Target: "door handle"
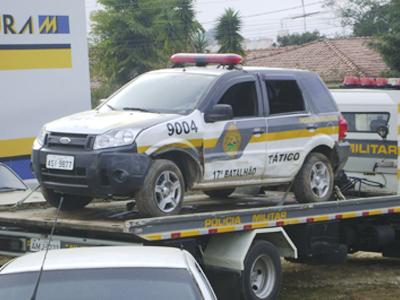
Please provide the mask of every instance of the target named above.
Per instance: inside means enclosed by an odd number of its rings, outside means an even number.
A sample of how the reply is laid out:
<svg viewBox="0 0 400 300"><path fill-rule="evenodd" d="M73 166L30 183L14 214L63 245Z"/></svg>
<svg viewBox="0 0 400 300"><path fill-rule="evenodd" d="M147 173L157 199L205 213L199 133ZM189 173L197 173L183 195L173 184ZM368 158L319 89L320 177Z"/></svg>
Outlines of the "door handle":
<svg viewBox="0 0 400 300"><path fill-rule="evenodd" d="M307 130L311 130L309 131L313 130L316 130L318 128L317 125L313 124L309 124L308 126L307 124L307 128L306 126Z"/></svg>
<svg viewBox="0 0 400 300"><path fill-rule="evenodd" d="M253 130L253 134L261 134L265 133L265 129L263 128L254 128Z"/></svg>

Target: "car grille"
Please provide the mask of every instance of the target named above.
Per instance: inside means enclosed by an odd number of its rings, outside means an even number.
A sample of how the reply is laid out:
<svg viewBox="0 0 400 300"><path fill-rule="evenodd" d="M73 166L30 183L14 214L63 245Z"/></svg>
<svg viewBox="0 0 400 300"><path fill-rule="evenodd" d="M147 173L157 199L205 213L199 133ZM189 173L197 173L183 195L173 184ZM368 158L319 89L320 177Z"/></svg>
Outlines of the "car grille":
<svg viewBox="0 0 400 300"><path fill-rule="evenodd" d="M49 132L46 138L46 145L48 148L67 149L92 150L95 137L94 135L78 134L63 133L53 132ZM62 143L63 139L69 140L69 143Z"/></svg>
<svg viewBox="0 0 400 300"><path fill-rule="evenodd" d="M72 171L60 170L47 169L43 163L41 166L41 172L42 180L47 184L54 184L71 185L78 186L87 187L88 185L86 174L86 168L76 168Z"/></svg>

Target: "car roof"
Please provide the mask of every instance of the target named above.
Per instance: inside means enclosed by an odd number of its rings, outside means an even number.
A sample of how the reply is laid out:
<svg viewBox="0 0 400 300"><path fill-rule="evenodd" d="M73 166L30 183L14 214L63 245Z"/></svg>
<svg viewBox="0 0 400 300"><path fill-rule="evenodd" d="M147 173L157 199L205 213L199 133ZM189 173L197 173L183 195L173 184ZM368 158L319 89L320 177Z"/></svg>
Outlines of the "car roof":
<svg viewBox="0 0 400 300"><path fill-rule="evenodd" d="M381 107L384 105L390 106L395 104L391 98L386 92L382 91L367 90L357 89L351 90L341 89L336 90L330 90L337 104L342 107L347 106L351 106L356 105L360 107L360 109L367 107Z"/></svg>
<svg viewBox="0 0 400 300"><path fill-rule="evenodd" d="M103 268L124 268L128 267L147 268L171 268L188 269L185 252L179 249L170 247L148 247L147 246L116 246L94 247L54 250L49 250L44 266L44 270L86 269ZM12 273L39 271L44 255L44 251L28 254L17 258L8 264L0 271L0 275Z"/></svg>
<svg viewBox="0 0 400 300"><path fill-rule="evenodd" d="M274 68L264 67L242 66L238 69L229 69L221 67L214 65L208 65L210 66L198 67L194 66L190 66L183 68L174 68L162 69L149 72L150 73L156 73L160 72L171 73L178 73L184 71L191 74L200 74L218 76L234 71L241 71L241 70L252 73L262 72L281 73L291 74L296 73L311 73L310 71L298 69Z"/></svg>

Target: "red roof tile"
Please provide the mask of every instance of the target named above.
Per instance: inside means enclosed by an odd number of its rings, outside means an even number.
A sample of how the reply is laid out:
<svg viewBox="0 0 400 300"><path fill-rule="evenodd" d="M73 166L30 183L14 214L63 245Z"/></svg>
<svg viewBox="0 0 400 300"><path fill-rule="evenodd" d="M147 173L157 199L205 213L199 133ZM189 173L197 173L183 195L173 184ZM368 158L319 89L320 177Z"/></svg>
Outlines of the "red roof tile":
<svg viewBox="0 0 400 300"><path fill-rule="evenodd" d="M371 38L343 38L339 39L328 39L314 42L298 46L291 46L265 49L261 50L249 51L246 58L246 65L253 66L260 66L290 68L304 69L317 72L327 82L341 82L345 75L371 76L375 77L380 76L381 72L389 69L388 68L379 53L369 46Z"/></svg>

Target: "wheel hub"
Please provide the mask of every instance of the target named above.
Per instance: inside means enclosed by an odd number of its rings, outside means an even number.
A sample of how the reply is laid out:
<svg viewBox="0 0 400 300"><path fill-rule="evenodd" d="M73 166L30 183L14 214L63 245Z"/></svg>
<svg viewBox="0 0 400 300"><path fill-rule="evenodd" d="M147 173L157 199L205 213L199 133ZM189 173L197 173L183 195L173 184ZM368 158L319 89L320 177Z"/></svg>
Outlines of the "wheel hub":
<svg viewBox="0 0 400 300"><path fill-rule="evenodd" d="M264 298L268 296L272 291L276 280L275 269L272 261L270 257L266 255L260 255L254 262L251 269L250 274L250 281L251 289L256 296L260 298Z"/></svg>
<svg viewBox="0 0 400 300"><path fill-rule="evenodd" d="M322 198L326 196L329 190L330 182L329 172L327 166L322 162L317 162L312 166L311 171L310 179L311 189L314 195L320 198Z"/></svg>
<svg viewBox="0 0 400 300"><path fill-rule="evenodd" d="M178 205L181 197L182 189L179 179L178 175L171 171L163 171L159 176L156 181L155 190L155 198L157 205L161 211L167 213L173 211Z"/></svg>

